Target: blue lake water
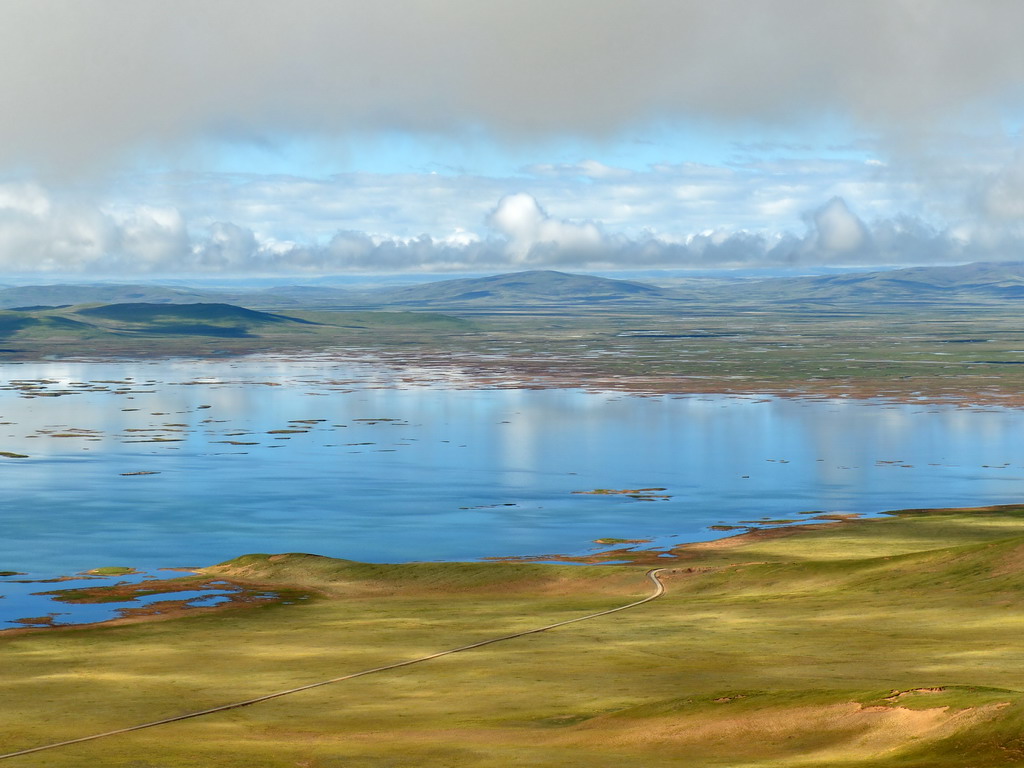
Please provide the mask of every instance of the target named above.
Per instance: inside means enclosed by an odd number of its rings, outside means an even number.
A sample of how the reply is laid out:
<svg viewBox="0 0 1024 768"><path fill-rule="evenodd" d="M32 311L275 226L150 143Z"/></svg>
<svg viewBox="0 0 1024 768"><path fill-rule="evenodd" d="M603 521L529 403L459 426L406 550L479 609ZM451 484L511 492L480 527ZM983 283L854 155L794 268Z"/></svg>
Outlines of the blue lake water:
<svg viewBox="0 0 1024 768"><path fill-rule="evenodd" d="M153 578L153 574L138 573L127 576L67 578L57 580L32 580L17 576L0 577L0 593L3 597L0 603L0 630L29 627L33 628L99 622L122 617L128 612L144 610L159 614L162 602L173 601L177 604L184 603L193 608L215 606L228 601L242 590L224 582L202 590L177 590L171 593L144 594L118 601L93 603L62 599L60 595L51 594L56 590L75 590L139 582Z"/></svg>
<svg viewBox="0 0 1024 768"><path fill-rule="evenodd" d="M792 516L807 509L871 514L895 508L1011 503L1024 498L1024 410L751 396L647 396L559 389L480 388L471 383L318 358L247 359L228 362L172 361L6 364L0 367L0 450L29 456L0 459L0 568L42 579L115 564L143 569L211 564L247 552L304 551L368 561L450 560L587 551L602 537L651 538L662 544L715 537L708 525ZM667 500L642 501L620 496L579 495L576 490L664 487Z"/></svg>

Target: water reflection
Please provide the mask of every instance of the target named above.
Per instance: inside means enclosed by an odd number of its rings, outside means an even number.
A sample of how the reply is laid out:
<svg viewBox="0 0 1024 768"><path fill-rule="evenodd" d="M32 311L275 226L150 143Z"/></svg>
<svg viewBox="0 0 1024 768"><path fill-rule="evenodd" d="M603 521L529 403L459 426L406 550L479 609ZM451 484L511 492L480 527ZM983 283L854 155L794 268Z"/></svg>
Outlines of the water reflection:
<svg viewBox="0 0 1024 768"><path fill-rule="evenodd" d="M976 505L1017 501L1024 462L1024 412L1004 409L738 396L634 396L566 390L461 389L438 382L417 384L384 369L310 359L282 361L250 359L230 362L159 361L4 365L0 404L0 450L30 458L0 458L3 498L0 568L46 575L66 574L115 562L143 568L207 564L252 551L306 551L365 560L470 559L492 555L579 552L601 537L703 539L713 535L707 526L767 516L784 518L808 509L873 513L899 507ZM672 498L646 502L623 496L585 496L575 490L663 487Z"/></svg>
<svg viewBox="0 0 1024 768"><path fill-rule="evenodd" d="M167 611L216 606L230 601L241 593L241 589L225 582L210 583L202 589L148 592L124 595L121 600L105 595L95 601L77 598L75 592L85 589L101 589L142 583L157 577L153 574L138 573L113 577L84 576L80 578L69 577L56 580L34 580L25 578L26 574L0 577L0 592L4 596L0 605L0 630L24 628L54 627L101 622L136 614L157 615Z"/></svg>

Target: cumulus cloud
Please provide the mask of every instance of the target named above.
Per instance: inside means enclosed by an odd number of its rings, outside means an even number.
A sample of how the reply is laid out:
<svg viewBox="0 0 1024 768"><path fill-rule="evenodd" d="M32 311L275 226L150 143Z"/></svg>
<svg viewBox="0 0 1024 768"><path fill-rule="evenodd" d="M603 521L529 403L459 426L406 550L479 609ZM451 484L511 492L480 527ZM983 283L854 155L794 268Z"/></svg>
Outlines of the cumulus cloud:
<svg viewBox="0 0 1024 768"><path fill-rule="evenodd" d="M595 252L605 244L605 238L599 228L591 222L579 224L557 219L548 215L533 196L524 192L503 197L488 218L489 225L497 232L507 238L506 252L511 256L513 263L528 264L531 255L540 251L546 252L571 253L577 256Z"/></svg>
<svg viewBox="0 0 1024 768"><path fill-rule="evenodd" d="M0 124L0 161L70 167L95 162L134 145L173 145L202 133L257 137L285 131L332 135L387 129L453 134L472 126L513 140L574 134L600 137L640 122L684 119L796 125L824 113L840 114L882 129L921 127L952 115L995 116L1000 100L1019 96L1024 82L1023 5L1012 0L774 0L768 3L745 0L521 0L513 4L488 0L305 0L299 4L268 0L104 0L7 0L0 15L0 92L6 117Z"/></svg>
<svg viewBox="0 0 1024 768"><path fill-rule="evenodd" d="M368 231L373 227L348 227L329 213L349 209L335 197L344 191L358 199L361 191L346 184L320 187L301 181L298 202L323 199L323 210L309 214L322 222L317 237L290 237L273 229L265 215L278 216L284 209L275 193L276 206L242 195L231 210L250 219L230 220L154 198L147 205L125 202L98 204L64 196L36 184L0 183L0 269L7 273L123 277L132 275L243 274L283 275L430 271L511 271L530 268L600 269L769 267L830 264L841 265L939 264L969 261L1019 259L1024 249L1024 222L996 223L983 214L944 228L907 213L863 219L853 203L836 195L793 218L795 227L773 226L770 217L757 228L726 226L696 230L622 229L614 218L623 192L619 182L609 181L608 221L573 215L580 203L571 196L555 197L557 203L548 208L526 191L500 196L495 204L470 204L460 214L468 225L475 217L477 228L446 225L439 231L407 235ZM649 194L670 196L680 179L664 170ZM686 195L682 205L704 211L700 200ZM735 197L721 190L723 206Z"/></svg>
<svg viewBox="0 0 1024 768"><path fill-rule="evenodd" d="M118 239L108 251L108 255L117 255L125 260L125 266L133 271L146 272L162 270L181 264L190 247L189 237L184 219L178 210L173 208L155 208L148 206L138 206L124 221L116 222Z"/></svg>
<svg viewBox="0 0 1024 768"><path fill-rule="evenodd" d="M815 235L813 247L818 253L842 257L848 257L868 249L870 237L866 226L849 208L843 198L835 197L812 214L811 218Z"/></svg>
<svg viewBox="0 0 1024 768"><path fill-rule="evenodd" d="M119 236L118 229L110 217L89 206L55 205L42 188L32 184L0 185L0 261L7 270L28 272L58 270L70 267L70 271L77 271L74 265L105 257L116 250Z"/></svg>
<svg viewBox="0 0 1024 768"><path fill-rule="evenodd" d="M229 222L215 222L210 226L208 237L204 243L191 250L198 256L198 261L208 269L226 272L243 272L251 268L255 257L260 249L256 238L252 230Z"/></svg>
<svg viewBox="0 0 1024 768"><path fill-rule="evenodd" d="M0 14L0 267L6 270L127 274L511 269L540 266L593 268L912 263L1019 258L1024 238L1024 160L1006 112L1024 96L1024 4L1010 0L771 0L557 0L378 0L302 0L175 0L5 0ZM80 172L121 158L128 167L179 167L172 153L198 145L238 151L229 167L246 167L239 141L339 149L346 140L414 133L416 148L465 146L480 138L481 168L495 155L529 165L506 179L458 172L318 175L310 178L232 173L115 175L111 189L77 194L98 178ZM663 157L623 150L630 136L672 136L674 120L706 138L712 130L737 138L733 158L716 166L687 162L636 165ZM613 147L596 161L558 149L539 157L534 150L583 137L578 146ZM801 141L824 124L829 144L860 134L860 144L822 150ZM685 160L687 148L668 138L663 151Z"/></svg>

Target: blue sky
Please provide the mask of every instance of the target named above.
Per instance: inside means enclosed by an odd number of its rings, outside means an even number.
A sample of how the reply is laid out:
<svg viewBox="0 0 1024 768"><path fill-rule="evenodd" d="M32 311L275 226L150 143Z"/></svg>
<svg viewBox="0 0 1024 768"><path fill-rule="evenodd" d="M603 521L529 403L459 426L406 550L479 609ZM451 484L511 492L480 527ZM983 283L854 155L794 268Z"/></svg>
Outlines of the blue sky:
<svg viewBox="0 0 1024 768"><path fill-rule="evenodd" d="M871 159L874 155L848 127L824 120L819 125L773 130L752 126L724 132L717 126L679 122L644 125L598 140L585 136L554 136L520 145L502 143L482 129L469 130L455 138L393 130L333 137L269 134L251 138L227 137L206 139L200 155L189 158L191 168L228 173L279 174L316 178L344 173L473 175L511 178L536 164L573 165L589 160L638 172L660 164L685 162L719 166L756 153L788 151L793 154L834 159Z"/></svg>
<svg viewBox="0 0 1024 768"><path fill-rule="evenodd" d="M1020 259L1024 233L1024 166L1019 139L1024 100L1024 54L1014 31L1024 27L1024 6L999 0L966 4L949 0L767 0L755 4L738 0L520 0L386 0L372 4L335 0L285 4L268 1L9 0L0 11L0 95L7 106L0 128L0 269L10 275L308 275L389 272L500 271L538 267L580 270L760 268L918 264Z"/></svg>

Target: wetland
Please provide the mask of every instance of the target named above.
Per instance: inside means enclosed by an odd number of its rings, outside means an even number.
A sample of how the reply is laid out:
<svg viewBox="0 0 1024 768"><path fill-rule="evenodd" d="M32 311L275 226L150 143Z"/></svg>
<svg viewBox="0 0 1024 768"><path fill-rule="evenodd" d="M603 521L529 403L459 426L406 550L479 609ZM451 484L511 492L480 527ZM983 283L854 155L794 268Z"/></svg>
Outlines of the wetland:
<svg viewBox="0 0 1024 768"><path fill-rule="evenodd" d="M5 365L0 397L0 469L5 475L5 535L0 543L0 569L18 574L0 578L0 626L23 626L27 617L58 624L95 619L96 609L65 603L47 607L38 596L27 609L28 583L73 576L102 566L124 566L160 579L159 569L209 565L246 552L311 552L369 562L454 561L501 557L549 558L599 553L621 540L642 540L653 550L749 530L851 515L875 515L892 508L1008 504L1017 500L1024 471L1024 412L1008 407L893 400L732 394L648 394L518 386L424 368L371 365L325 355L243 357L227 360L56 361ZM94 573L116 584L123 575Z"/></svg>
<svg viewBox="0 0 1024 768"><path fill-rule="evenodd" d="M1024 509L1017 505L1024 472L1024 337L1009 303L885 306L682 306L675 297L667 310L464 307L457 313L285 310L282 316L210 304L176 309L51 307L10 310L0 373L0 472L5 496L0 561L0 692L7 697L0 755L250 698L616 607L647 594L646 569L663 568L666 595L633 611L197 720L19 757L25 765L118 767L541 766L914 767L1010 766L1021 763Z"/></svg>

